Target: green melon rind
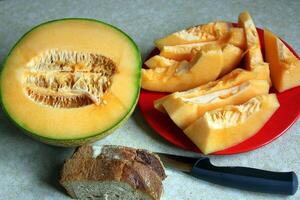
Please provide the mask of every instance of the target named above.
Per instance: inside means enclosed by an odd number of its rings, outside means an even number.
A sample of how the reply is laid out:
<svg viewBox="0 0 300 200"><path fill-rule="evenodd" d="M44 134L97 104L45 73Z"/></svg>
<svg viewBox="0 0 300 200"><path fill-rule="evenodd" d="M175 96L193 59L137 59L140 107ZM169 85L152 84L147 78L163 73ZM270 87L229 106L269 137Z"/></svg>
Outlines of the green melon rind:
<svg viewBox="0 0 300 200"><path fill-rule="evenodd" d="M2 97L2 92L0 86L0 104L4 112L9 119L28 135L42 142L56 146L73 147L96 141L103 138L111 133L118 128L124 123L126 122L133 112L137 104L140 92L141 84L141 70L142 64L141 55L138 47L131 37L124 32L120 29L112 25L98 20L87 18L64 18L45 22L34 27L25 33L16 43L10 51L4 60L2 66L0 73L0 84L3 77L2 76L6 62L10 55L13 51L18 45L28 34L36 29L41 26L51 23L64 20L82 20L91 21L103 24L112 28L116 30L125 36L130 42L135 52L137 63L137 75L136 90L135 99L127 113L121 117L119 121L115 123L115 125L99 133L93 133L87 137L70 139L45 137L31 131L27 129L19 122L15 121L6 109Z"/></svg>

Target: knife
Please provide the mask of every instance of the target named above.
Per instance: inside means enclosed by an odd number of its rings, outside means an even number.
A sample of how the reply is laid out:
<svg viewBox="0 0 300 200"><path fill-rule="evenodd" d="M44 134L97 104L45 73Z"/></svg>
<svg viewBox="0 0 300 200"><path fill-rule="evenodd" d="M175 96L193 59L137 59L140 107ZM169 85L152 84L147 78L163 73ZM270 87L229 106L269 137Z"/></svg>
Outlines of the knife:
<svg viewBox="0 0 300 200"><path fill-rule="evenodd" d="M209 182L221 185L250 191L267 193L289 195L294 195L298 188L298 182L297 175L293 172L279 172L267 171L259 169L244 167L226 167L216 166L211 163L208 157L187 157L183 156L160 153L155 153L158 155L165 166L171 168L175 169L180 170L193 176L197 178L202 179Z"/></svg>

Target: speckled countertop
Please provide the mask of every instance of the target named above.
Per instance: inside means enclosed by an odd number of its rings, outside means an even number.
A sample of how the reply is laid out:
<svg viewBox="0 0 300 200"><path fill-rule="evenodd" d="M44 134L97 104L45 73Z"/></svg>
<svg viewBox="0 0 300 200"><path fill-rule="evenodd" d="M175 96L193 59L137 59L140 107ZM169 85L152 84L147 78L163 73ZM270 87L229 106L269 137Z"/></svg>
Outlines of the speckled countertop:
<svg viewBox="0 0 300 200"><path fill-rule="evenodd" d="M204 23L218 19L230 21L236 21L239 13L245 9L249 10L253 17L257 26L269 28L287 41L300 54L300 1L271 0L251 1L238 0L232 1L194 1L190 0L184 1L159 1L153 0L141 1L115 1L35 0L0 0L0 63L19 37L33 26L45 21L59 18L72 17L85 17L98 19L114 24L129 34L136 41L144 59L153 47L153 40L173 31L194 25ZM58 175L64 159L69 156L73 149L60 148L46 145L31 139L9 122L1 111L0 116L0 199L69 199L58 183ZM260 168L268 170L281 171L294 171L300 175L300 121L298 120L288 132L272 143L264 147L254 151L237 155L225 156L211 156L212 163L220 165L236 165ZM165 191L163 196L163 200L234 199L300 199L300 192L290 197L253 193L219 186L202 181L176 171L167 170L168 177L164 182ZM173 146L162 139L146 124L139 110L137 108L132 116L125 125L110 136L99 142L101 144L119 144L165 152L181 154L191 154Z"/></svg>

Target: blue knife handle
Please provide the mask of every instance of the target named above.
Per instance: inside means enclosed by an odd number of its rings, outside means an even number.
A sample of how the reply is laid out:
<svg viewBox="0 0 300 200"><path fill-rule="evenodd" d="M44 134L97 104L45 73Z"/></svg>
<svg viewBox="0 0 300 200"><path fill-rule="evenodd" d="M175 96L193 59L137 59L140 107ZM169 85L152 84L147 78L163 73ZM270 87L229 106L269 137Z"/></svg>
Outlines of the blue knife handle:
<svg viewBox="0 0 300 200"><path fill-rule="evenodd" d="M293 172L277 172L267 171L258 169L243 167L220 167L212 165L209 158L200 158L194 165L190 173L192 176L217 184L230 187L246 190L258 192L278 194L289 195L295 194L298 188L298 184L297 175Z"/></svg>

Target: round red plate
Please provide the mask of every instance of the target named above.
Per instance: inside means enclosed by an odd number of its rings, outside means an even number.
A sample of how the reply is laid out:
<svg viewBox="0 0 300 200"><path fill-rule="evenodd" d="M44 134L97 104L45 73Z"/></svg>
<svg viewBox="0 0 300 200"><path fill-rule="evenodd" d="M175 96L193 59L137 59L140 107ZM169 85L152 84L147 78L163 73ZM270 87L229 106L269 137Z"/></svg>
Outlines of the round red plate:
<svg viewBox="0 0 300 200"><path fill-rule="evenodd" d="M269 143L277 138L287 131L287 130L298 118L300 111L300 86L281 93L276 93L281 106L257 134L241 143L224 150L213 153L215 155L225 155L241 153L256 149ZM201 153L199 149L185 136L181 129L177 127L167 115L156 110L153 105L153 101L168 94L169 93L154 92L143 90L141 90L139 101L138 103L143 115L150 126L160 135L165 139L178 147L183 149ZM262 48L264 51L263 31L262 29L257 28ZM149 56L150 57L158 53L158 49L154 49ZM285 42L283 41L292 52L299 58L295 51ZM270 92L276 92L272 87Z"/></svg>

